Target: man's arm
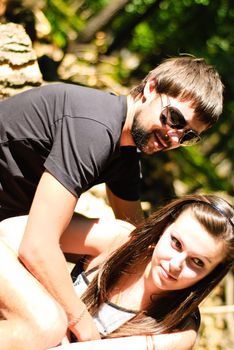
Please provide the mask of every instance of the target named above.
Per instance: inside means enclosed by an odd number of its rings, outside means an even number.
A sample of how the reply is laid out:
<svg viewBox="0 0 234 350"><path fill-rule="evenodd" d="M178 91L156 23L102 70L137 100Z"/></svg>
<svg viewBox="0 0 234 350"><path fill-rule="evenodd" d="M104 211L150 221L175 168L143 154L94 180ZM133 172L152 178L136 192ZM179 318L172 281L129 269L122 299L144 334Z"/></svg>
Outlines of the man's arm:
<svg viewBox="0 0 234 350"><path fill-rule="evenodd" d="M135 225L141 222L144 218L143 211L141 206L141 202L139 200L135 201L130 201L124 200L118 197L112 192L108 186L106 186L106 192L107 196L110 206L111 206L116 218L119 219L127 221Z"/></svg>
<svg viewBox="0 0 234 350"><path fill-rule="evenodd" d="M111 253L115 249L126 242L130 237L131 233L136 227L128 222L112 218L108 219L104 218L100 219L90 218L75 212L71 221L67 228L61 236L60 243L61 248L64 253L87 255L94 257L106 255Z"/></svg>
<svg viewBox="0 0 234 350"><path fill-rule="evenodd" d="M100 255L108 254L126 242L130 237L131 232L135 229L135 226L125 221L110 218L110 219L103 218L101 219L91 218L75 212L68 226L61 236L59 243L63 253L76 256L75 264L77 261L77 255L89 255L93 257ZM19 216L6 219L0 222L0 239L14 251L18 257L19 249L25 230L27 224L28 216Z"/></svg>
<svg viewBox="0 0 234 350"><path fill-rule="evenodd" d="M79 340L87 340L100 338L99 334L95 326L91 317L82 301L77 296L69 274L64 256L60 248L59 241L62 234L71 220L77 200L77 198L70 192L48 172L44 172L39 183L32 205L29 215L23 239L19 251L19 256L21 260L28 269L60 304L66 312L68 318L68 322L78 319L82 312L82 318L70 327Z"/></svg>

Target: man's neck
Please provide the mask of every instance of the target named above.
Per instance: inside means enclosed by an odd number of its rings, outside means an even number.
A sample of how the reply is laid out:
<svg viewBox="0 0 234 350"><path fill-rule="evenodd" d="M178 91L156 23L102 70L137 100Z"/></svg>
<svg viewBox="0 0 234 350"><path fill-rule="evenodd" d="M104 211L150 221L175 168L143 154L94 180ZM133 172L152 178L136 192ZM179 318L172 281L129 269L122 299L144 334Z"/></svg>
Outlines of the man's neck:
<svg viewBox="0 0 234 350"><path fill-rule="evenodd" d="M135 145L131 132L133 121L138 103L137 102L139 101L134 100L132 96L128 94L127 99L127 114L126 118L122 131L120 141L120 146L135 146Z"/></svg>

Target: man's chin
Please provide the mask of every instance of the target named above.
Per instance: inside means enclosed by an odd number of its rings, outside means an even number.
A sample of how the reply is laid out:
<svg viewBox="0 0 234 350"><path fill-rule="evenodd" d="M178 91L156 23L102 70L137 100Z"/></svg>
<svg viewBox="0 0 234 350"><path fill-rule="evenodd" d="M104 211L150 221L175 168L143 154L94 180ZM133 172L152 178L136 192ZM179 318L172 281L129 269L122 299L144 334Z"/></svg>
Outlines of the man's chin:
<svg viewBox="0 0 234 350"><path fill-rule="evenodd" d="M147 145L145 146L140 149L143 153L147 155L150 155L161 152L165 149L162 147L151 147Z"/></svg>

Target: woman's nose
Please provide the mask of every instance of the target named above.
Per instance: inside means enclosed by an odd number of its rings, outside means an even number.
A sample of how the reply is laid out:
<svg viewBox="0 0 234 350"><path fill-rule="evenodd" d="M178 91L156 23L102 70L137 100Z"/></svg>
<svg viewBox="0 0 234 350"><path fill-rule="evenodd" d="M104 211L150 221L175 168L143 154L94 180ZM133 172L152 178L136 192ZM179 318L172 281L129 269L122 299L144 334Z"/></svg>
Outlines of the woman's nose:
<svg viewBox="0 0 234 350"><path fill-rule="evenodd" d="M185 252L180 252L182 253L179 253L170 260L170 268L172 272L175 271L181 271L182 268L186 258L186 256Z"/></svg>

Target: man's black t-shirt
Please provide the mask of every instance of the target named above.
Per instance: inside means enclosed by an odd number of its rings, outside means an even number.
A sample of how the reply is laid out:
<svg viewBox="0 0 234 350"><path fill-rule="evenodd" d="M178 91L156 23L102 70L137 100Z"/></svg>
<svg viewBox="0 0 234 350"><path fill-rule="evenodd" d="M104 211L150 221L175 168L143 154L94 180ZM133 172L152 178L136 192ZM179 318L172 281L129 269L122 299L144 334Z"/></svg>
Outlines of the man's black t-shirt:
<svg viewBox="0 0 234 350"><path fill-rule="evenodd" d="M52 84L46 86L35 88L0 102L0 219L28 213L38 183L43 171L46 169L71 192L78 197L85 191L96 184L106 182L115 195L125 200L137 200L139 196L139 161L136 147L118 147L122 128L125 121L127 110L126 97L70 84Z"/></svg>

